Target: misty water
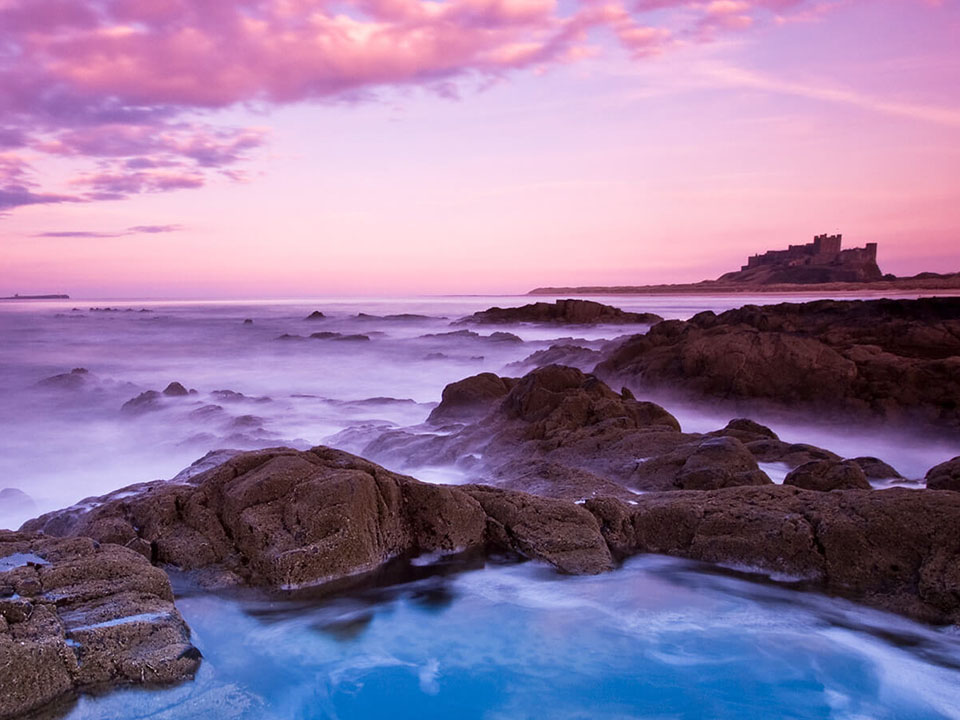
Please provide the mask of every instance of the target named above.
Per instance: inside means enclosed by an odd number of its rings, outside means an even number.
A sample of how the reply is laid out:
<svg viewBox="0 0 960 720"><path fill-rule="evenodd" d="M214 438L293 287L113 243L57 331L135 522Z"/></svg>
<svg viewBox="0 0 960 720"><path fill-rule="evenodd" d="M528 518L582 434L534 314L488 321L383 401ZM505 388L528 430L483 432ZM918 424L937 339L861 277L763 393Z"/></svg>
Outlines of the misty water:
<svg viewBox="0 0 960 720"><path fill-rule="evenodd" d="M621 569L598 578L565 578L533 563L487 566L417 562L393 585L327 597L208 594L183 590L178 604L206 658L196 682L161 691L127 690L84 699L69 711L71 717L261 717L268 718L443 717L674 718L719 717L960 718L960 638L954 630L929 628L841 601L663 558L636 558ZM476 310L531 301L521 297L294 300L290 301L182 302L81 300L0 303L0 488L16 488L30 497L0 502L0 527L16 527L30 517L138 482L171 477L211 450L331 444L356 452L359 440L386 429L423 423L447 383L484 371L517 376L530 369L522 359L559 341L598 349L611 339L646 329L638 326L458 326L450 323ZM911 479L960 452L955 442L904 427L878 427L753 412L785 440L815 444L846 456L877 455ZM720 311L745 304L808 300L805 296L597 298L627 310L685 319L702 310ZM738 414L735 408L658 398L690 432L718 429ZM432 483L465 480L455 467L393 467ZM176 380L192 393L124 405L148 390L160 391ZM786 468L764 466L774 481L782 481Z"/></svg>

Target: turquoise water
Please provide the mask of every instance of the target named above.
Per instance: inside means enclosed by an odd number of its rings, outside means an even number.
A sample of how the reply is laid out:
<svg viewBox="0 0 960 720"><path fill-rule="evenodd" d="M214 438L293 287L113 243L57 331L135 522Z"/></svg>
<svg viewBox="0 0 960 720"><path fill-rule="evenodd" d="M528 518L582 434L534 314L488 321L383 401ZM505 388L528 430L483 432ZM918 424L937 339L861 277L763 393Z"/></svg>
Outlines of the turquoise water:
<svg viewBox="0 0 960 720"><path fill-rule="evenodd" d="M643 556L612 573L594 577L564 577L533 563L496 565L473 569L442 564L409 568L418 577L396 584L332 597L186 594L178 602L206 659L195 682L165 690L127 690L79 700L69 718L285 718L306 720L364 718L449 718L478 719L775 718L926 719L960 717L960 632L933 628L820 595L708 571L692 562Z"/></svg>

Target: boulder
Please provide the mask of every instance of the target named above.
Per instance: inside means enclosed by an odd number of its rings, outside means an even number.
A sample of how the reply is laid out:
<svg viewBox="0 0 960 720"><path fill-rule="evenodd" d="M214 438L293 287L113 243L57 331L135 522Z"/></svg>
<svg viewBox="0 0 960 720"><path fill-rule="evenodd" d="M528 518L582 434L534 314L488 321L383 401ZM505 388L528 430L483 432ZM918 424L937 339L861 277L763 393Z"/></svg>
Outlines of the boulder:
<svg viewBox="0 0 960 720"><path fill-rule="evenodd" d="M180 383L175 381L168 384L168 386L163 390L162 395L169 397L181 397L189 395L189 391Z"/></svg>
<svg viewBox="0 0 960 720"><path fill-rule="evenodd" d="M322 320L326 317L322 312L318 311L314 311L304 318L304 319L309 321Z"/></svg>
<svg viewBox="0 0 960 720"><path fill-rule="evenodd" d="M956 491L960 492L960 456L959 456L933 467L927 473L925 477L926 485L927 489L945 490Z"/></svg>
<svg viewBox="0 0 960 720"><path fill-rule="evenodd" d="M442 392L440 404L431 412L427 422L433 424L441 424L453 421L460 421L484 415L509 392L516 380L509 378L502 378L492 373L482 373L447 385Z"/></svg>
<svg viewBox="0 0 960 720"><path fill-rule="evenodd" d="M19 717L75 692L126 684L153 684L174 682L191 678L200 664L200 652L189 643L189 630L173 604L173 593L166 575L132 550L111 544L100 544L88 538L61 539L0 530L0 718Z"/></svg>
<svg viewBox="0 0 960 720"><path fill-rule="evenodd" d="M565 324L651 324L659 322L664 318L652 313L639 313L627 312L615 307L588 300L566 299L552 303L538 302L515 308L504 308L494 307L475 313L457 323L496 324L529 322L534 323Z"/></svg>
<svg viewBox="0 0 960 720"><path fill-rule="evenodd" d="M161 405L162 396L160 392L153 390L149 390L141 393L132 399L124 403L121 408L121 411L128 414L138 415L160 409Z"/></svg>
<svg viewBox="0 0 960 720"><path fill-rule="evenodd" d="M835 490L857 489L870 490L871 486L861 466L852 460L818 460L805 463L794 469L786 476L783 484L810 490L825 492Z"/></svg>
<svg viewBox="0 0 960 720"><path fill-rule="evenodd" d="M856 463L863 471L868 480L878 480L903 479L903 477L897 470L887 463L875 457L862 456L853 459L852 462Z"/></svg>

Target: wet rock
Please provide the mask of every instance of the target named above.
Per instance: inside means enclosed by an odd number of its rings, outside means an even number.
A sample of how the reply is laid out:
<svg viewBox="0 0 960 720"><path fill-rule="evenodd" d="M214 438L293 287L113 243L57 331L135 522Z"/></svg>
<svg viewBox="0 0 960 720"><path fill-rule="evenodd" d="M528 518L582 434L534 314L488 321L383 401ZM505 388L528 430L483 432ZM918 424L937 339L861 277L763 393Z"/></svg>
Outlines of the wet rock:
<svg viewBox="0 0 960 720"><path fill-rule="evenodd" d="M163 391L163 395L169 397L181 397L189 395L189 391L180 383L175 381L168 384L168 385Z"/></svg>
<svg viewBox="0 0 960 720"><path fill-rule="evenodd" d="M652 313L638 313L626 312L615 307L587 300L567 299L558 300L553 303L539 302L513 308L504 308L494 307L487 310L478 312L457 322L486 324L531 322L532 323L595 324L605 323L612 324L652 324L660 321L664 318Z"/></svg>
<svg viewBox="0 0 960 720"><path fill-rule="evenodd" d="M254 324L254 323L253 319L249 318L247 318L243 320L243 324L246 325L250 325Z"/></svg>
<svg viewBox="0 0 960 720"><path fill-rule="evenodd" d="M141 393L134 398L124 403L121 408L121 412L136 415L158 410L162 407L162 396L160 392L154 390L150 390Z"/></svg>
<svg viewBox="0 0 960 720"><path fill-rule="evenodd" d="M443 390L440 404L431 413L426 422L433 424L462 421L484 415L497 403L503 399L516 381L510 378L502 378L492 373L482 373L447 385Z"/></svg>
<svg viewBox="0 0 960 720"><path fill-rule="evenodd" d="M189 643L189 630L173 604L173 596L167 576L133 551L116 545L97 543L87 538L56 539L33 534L0 531L0 585L11 585L17 594L0 601L0 718L19 717L74 692L126 684L167 683L191 678L201 662L199 652Z"/></svg>
<svg viewBox="0 0 960 720"><path fill-rule="evenodd" d="M761 440L768 440L779 441L779 438L775 432L768 427L747 418L737 418L730 421L718 434L736 438L745 443Z"/></svg>
<svg viewBox="0 0 960 720"><path fill-rule="evenodd" d="M857 489L870 490L871 486L861 466L854 461L848 460L839 461L833 460L818 460L802 464L790 472L786 477L783 484L810 490L825 492L835 490Z"/></svg>
<svg viewBox="0 0 960 720"><path fill-rule="evenodd" d="M75 368L68 373L63 373L42 379L37 383L37 387L49 389L53 389L73 391L84 389L95 377L85 368Z"/></svg>
<svg viewBox="0 0 960 720"><path fill-rule="evenodd" d="M523 368L540 367L553 364L565 365L586 371L596 365L603 357L600 351L576 345L567 345L554 345L546 349L536 351L524 359L510 364L511 368Z"/></svg>
<svg viewBox="0 0 960 720"><path fill-rule="evenodd" d="M611 499L588 500L584 506L598 518L604 537L617 556L648 552L667 554L803 580L815 587L927 622L960 623L960 539L955 531L960 524L960 496L953 493L899 488L881 491L849 490L829 493L815 492L788 486L730 488L704 492L651 493L637 498L634 505Z"/></svg>
<svg viewBox="0 0 960 720"><path fill-rule="evenodd" d="M838 417L877 417L885 419L917 420L943 427L960 427L960 298L924 298L916 300L833 301L744 307L719 314L703 312L686 321L673 320L655 325L647 334L633 336L612 349L594 371L603 378L632 384L647 390L664 389L689 395L816 411Z"/></svg>
<svg viewBox="0 0 960 720"><path fill-rule="evenodd" d="M362 458L319 446L305 453L284 448L240 454L212 469L176 483L160 481L133 486L30 521L23 528L63 536L83 536L120 544L147 543L156 562L188 570L207 570L217 577L232 577L249 583L285 587L303 586L374 569L392 557L406 554L491 546L548 562L567 572L597 572L610 567L610 557L593 517L553 500L503 491L493 498L483 488L430 485L391 472Z"/></svg>
<svg viewBox="0 0 960 720"><path fill-rule="evenodd" d="M940 464L930 469L925 476L926 485L928 489L945 490L956 491L960 492L960 456Z"/></svg>
<svg viewBox="0 0 960 720"><path fill-rule="evenodd" d="M750 485L766 485L771 483L770 479L760 470L753 456L740 441L733 437L708 438L699 443L694 451L686 459L676 477L675 484L679 489L692 490L711 490L726 487Z"/></svg>
<svg viewBox="0 0 960 720"><path fill-rule="evenodd" d="M776 462L785 464L793 469L805 463L820 460L830 460L837 461L841 460L840 456L830 451L812 445L801 443L791 443L765 438L755 440L746 441L745 445L758 461L770 463Z"/></svg>
<svg viewBox="0 0 960 720"><path fill-rule="evenodd" d="M512 333L500 331L496 331L485 337L485 339L496 342L521 343L523 342L522 338Z"/></svg>
<svg viewBox="0 0 960 720"><path fill-rule="evenodd" d="M295 341L301 341L306 339L303 335L284 333L274 339L281 341L288 342Z"/></svg>
<svg viewBox="0 0 960 720"><path fill-rule="evenodd" d="M904 479L903 477L897 470L887 463L875 457L865 457L854 458L852 462L856 463L863 471L868 480Z"/></svg>
<svg viewBox="0 0 960 720"><path fill-rule="evenodd" d="M326 317L322 312L318 311L314 311L304 318L304 319L309 321L322 320Z"/></svg>

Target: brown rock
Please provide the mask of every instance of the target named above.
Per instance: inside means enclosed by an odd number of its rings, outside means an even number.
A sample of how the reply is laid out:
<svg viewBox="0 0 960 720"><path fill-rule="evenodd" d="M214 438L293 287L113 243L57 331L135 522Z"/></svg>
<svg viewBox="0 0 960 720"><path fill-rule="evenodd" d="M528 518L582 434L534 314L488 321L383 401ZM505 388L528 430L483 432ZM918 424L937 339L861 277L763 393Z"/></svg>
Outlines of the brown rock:
<svg viewBox="0 0 960 720"><path fill-rule="evenodd" d="M960 623L960 539L955 530L960 524L960 496L945 492L896 489L873 492L853 490L822 494L793 487L770 486L761 488L731 488L699 493L679 492L646 494L631 505L610 499L588 500L585 506L598 517L607 544L620 556L641 552L655 552L803 579L825 590L928 622Z"/></svg>
<svg viewBox="0 0 960 720"><path fill-rule="evenodd" d="M583 571L592 556L598 570L606 567L595 551L605 547L594 524L588 521L573 544L564 545L571 528L588 517L578 510L561 511L554 501L503 491L489 507L498 509L494 517L479 501L483 490L430 485L391 472L362 458L319 446L305 453L283 448L239 454L219 466L178 483L159 482L140 484L28 522L24 528L65 536L80 536L151 548L154 561L188 570L207 570L212 578L232 577L249 583L284 587L304 586L373 569L394 556L434 551L454 551L489 544L552 563L565 571ZM526 508L539 518L522 518L503 509L508 506ZM583 539L592 531L592 545Z"/></svg>
<svg viewBox="0 0 960 720"><path fill-rule="evenodd" d="M435 424L481 417L491 410L493 406L506 396L515 381L510 378L502 378L492 373L482 373L447 385L443 390L440 404L433 410L428 418L427 423Z"/></svg>
<svg viewBox="0 0 960 720"><path fill-rule="evenodd" d="M167 576L134 552L114 545L97 543L87 538L56 539L32 534L0 531L0 586L12 586L16 594L0 599L0 718L10 718L28 713L72 692L127 683L167 683L192 677L199 664L200 654L189 642L189 631L173 604L173 596Z"/></svg>
<svg viewBox="0 0 960 720"><path fill-rule="evenodd" d="M855 458L851 461L860 466L868 480L902 479L903 477L897 470L887 463L875 457L868 457L864 456Z"/></svg>
<svg viewBox="0 0 960 720"><path fill-rule="evenodd" d="M960 298L924 298L916 300L833 301L744 307L717 315L706 311L686 321L659 322L647 334L630 337L611 350L595 370L602 378L641 385L646 390L663 389L695 396L830 412L839 416L910 418L941 426L960 427Z"/></svg>
<svg viewBox="0 0 960 720"><path fill-rule="evenodd" d="M927 489L960 491L960 456L940 464L930 469L925 476Z"/></svg>
<svg viewBox="0 0 960 720"><path fill-rule="evenodd" d="M870 490L871 486L859 464L851 460L838 461L830 460L820 460L805 463L791 471L784 480L784 484L799 487L804 489L825 492L835 490L857 489Z"/></svg>

